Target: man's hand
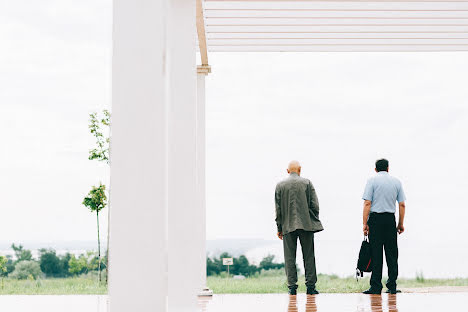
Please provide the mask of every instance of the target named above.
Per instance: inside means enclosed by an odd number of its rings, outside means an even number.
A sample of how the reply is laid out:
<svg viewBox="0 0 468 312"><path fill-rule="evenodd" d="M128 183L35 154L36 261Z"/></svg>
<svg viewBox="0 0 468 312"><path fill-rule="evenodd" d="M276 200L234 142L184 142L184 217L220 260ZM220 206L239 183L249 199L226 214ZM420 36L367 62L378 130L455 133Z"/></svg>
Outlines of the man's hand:
<svg viewBox="0 0 468 312"><path fill-rule="evenodd" d="M280 240L283 240L283 233L282 232L278 232L277 235Z"/></svg>
<svg viewBox="0 0 468 312"><path fill-rule="evenodd" d="M402 226L404 225L399 223L397 227L397 230L398 234L402 234L405 230L404 226Z"/></svg>
<svg viewBox="0 0 468 312"><path fill-rule="evenodd" d="M366 224L364 224L363 227L363 232L365 236L367 236L369 232L369 226Z"/></svg>

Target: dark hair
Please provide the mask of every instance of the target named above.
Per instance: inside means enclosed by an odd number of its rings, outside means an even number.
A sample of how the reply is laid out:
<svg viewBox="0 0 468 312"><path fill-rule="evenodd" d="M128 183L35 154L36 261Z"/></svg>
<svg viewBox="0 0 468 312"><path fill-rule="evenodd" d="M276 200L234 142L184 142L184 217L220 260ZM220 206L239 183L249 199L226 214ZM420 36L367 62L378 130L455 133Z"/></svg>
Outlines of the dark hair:
<svg viewBox="0 0 468 312"><path fill-rule="evenodd" d="M387 171L389 164L388 160L382 158L376 161L375 165L377 172L383 171Z"/></svg>

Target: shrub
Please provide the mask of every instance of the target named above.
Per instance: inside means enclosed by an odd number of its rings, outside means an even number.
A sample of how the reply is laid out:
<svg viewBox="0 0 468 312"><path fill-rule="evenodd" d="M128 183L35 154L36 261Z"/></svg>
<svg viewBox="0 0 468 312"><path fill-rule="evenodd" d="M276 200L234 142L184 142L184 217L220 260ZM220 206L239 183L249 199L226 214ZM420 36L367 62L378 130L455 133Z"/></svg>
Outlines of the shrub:
<svg viewBox="0 0 468 312"><path fill-rule="evenodd" d="M85 256L84 254L83 254L78 257L75 257L75 255L71 255L68 265L69 267L69 271L72 275L76 275L85 274L98 268L98 259L95 252L88 251Z"/></svg>
<svg viewBox="0 0 468 312"><path fill-rule="evenodd" d="M40 260L39 258L40 267L43 273L48 277L56 277L61 275L63 270L62 265L59 258L56 254L56 251L52 249L40 249Z"/></svg>
<svg viewBox="0 0 468 312"><path fill-rule="evenodd" d="M15 269L9 276L13 278L20 279L36 279L42 274L40 266L36 261L30 260L24 260L26 261L21 261L16 264Z"/></svg>

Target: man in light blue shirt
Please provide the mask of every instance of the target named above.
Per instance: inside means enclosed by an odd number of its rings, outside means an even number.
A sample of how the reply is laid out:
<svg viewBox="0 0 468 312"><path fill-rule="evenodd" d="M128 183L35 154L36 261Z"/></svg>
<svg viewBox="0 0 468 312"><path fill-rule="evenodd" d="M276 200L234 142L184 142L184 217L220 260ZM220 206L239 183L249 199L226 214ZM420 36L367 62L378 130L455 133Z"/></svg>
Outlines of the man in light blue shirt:
<svg viewBox="0 0 468 312"><path fill-rule="evenodd" d="M384 248L388 270L387 292L393 294L399 292L396 287L396 282L398 275L398 257L397 234L404 233L405 199L405 195L400 181L396 178L389 175L388 170L389 164L387 159L380 159L375 162L377 175L368 180L363 196L364 203L363 216L363 231L365 235L369 235L369 240L371 247L371 258L372 274L370 282L371 288L363 293L368 294L380 294L383 287L381 281L382 277L383 255ZM397 227L395 220L396 202L399 206L399 222Z"/></svg>

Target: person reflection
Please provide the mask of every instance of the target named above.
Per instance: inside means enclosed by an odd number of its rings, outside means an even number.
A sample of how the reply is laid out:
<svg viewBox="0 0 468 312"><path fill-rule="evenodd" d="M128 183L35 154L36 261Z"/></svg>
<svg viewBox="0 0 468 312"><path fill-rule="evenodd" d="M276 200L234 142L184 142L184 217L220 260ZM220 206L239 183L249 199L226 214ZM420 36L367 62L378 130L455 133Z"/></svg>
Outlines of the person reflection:
<svg viewBox="0 0 468 312"><path fill-rule="evenodd" d="M305 307L305 311L308 312L317 312L316 297L315 295L307 295L307 297ZM298 312L297 300L297 296L291 295L289 297L289 301L288 308L287 312Z"/></svg>
<svg viewBox="0 0 468 312"><path fill-rule="evenodd" d="M316 297L315 295L307 295L306 306L305 312L317 312Z"/></svg>
<svg viewBox="0 0 468 312"><path fill-rule="evenodd" d="M290 295L289 297L288 312L297 312L298 310L297 304L297 300L296 295Z"/></svg>
<svg viewBox="0 0 468 312"><path fill-rule="evenodd" d="M371 311L374 312L383 312L382 301L382 296L380 295L372 294L374 295L370 295L370 301Z"/></svg>
<svg viewBox="0 0 468 312"><path fill-rule="evenodd" d="M382 297L381 295L371 295L370 297L370 301L371 311L374 312L383 312L383 308ZM394 294L389 294L387 303L388 307L388 312L398 312L397 301L397 296Z"/></svg>
<svg viewBox="0 0 468 312"><path fill-rule="evenodd" d="M397 301L397 295L393 294L389 294L388 297L388 306L389 312L398 312Z"/></svg>

